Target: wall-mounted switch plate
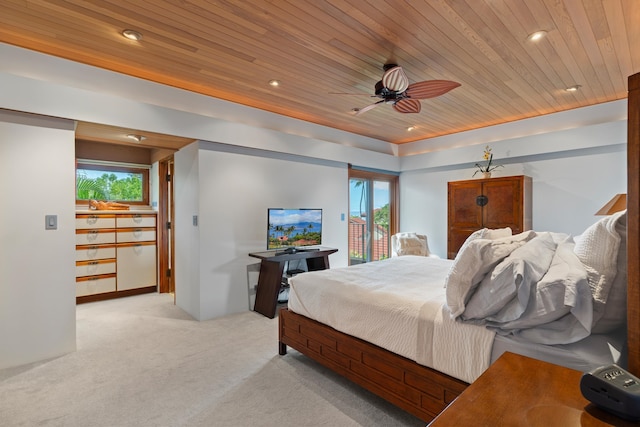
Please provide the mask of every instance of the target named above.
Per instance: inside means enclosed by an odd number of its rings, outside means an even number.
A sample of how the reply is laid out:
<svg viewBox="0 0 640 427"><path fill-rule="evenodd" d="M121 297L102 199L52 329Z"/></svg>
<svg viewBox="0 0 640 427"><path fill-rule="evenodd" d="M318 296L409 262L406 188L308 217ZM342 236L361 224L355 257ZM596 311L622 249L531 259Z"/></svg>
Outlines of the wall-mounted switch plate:
<svg viewBox="0 0 640 427"><path fill-rule="evenodd" d="M198 217L197 215L193 215L193 226L198 226Z"/></svg>
<svg viewBox="0 0 640 427"><path fill-rule="evenodd" d="M45 230L56 230L57 228L57 215L45 215Z"/></svg>

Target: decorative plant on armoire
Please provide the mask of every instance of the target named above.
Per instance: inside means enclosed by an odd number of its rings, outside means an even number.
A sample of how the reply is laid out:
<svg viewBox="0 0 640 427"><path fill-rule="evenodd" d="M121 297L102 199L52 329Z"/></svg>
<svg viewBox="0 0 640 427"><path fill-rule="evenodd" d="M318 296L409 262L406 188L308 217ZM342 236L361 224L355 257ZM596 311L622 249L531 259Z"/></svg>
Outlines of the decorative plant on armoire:
<svg viewBox="0 0 640 427"><path fill-rule="evenodd" d="M491 178L491 172L499 167L503 167L503 165L492 164L493 155L492 150L488 145L484 148L483 159L486 163L476 163L475 165L478 169L474 172L473 177L479 172L483 174L483 178Z"/></svg>

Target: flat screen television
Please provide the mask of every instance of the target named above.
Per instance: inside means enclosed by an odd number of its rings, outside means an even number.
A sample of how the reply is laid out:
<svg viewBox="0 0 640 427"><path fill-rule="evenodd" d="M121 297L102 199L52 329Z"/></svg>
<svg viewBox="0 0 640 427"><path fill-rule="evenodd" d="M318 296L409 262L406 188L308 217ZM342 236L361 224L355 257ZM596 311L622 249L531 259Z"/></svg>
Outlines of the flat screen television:
<svg viewBox="0 0 640 427"><path fill-rule="evenodd" d="M268 208L268 230L267 249L275 249L295 247L295 248L320 245L322 240L322 209L299 208L297 209Z"/></svg>

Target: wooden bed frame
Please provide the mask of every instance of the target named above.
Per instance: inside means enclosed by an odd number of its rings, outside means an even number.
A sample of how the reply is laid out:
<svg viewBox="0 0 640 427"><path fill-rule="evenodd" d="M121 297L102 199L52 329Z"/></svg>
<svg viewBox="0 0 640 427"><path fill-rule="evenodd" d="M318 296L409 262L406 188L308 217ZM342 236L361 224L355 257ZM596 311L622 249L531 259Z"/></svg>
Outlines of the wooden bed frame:
<svg viewBox="0 0 640 427"><path fill-rule="evenodd" d="M339 332L330 327L283 308L279 314L279 353L284 356L289 346L423 420L430 421L464 390L468 384L359 339ZM627 197L628 303L628 370L640 377L640 73L629 77L628 118L628 138L627 153L628 171Z"/></svg>

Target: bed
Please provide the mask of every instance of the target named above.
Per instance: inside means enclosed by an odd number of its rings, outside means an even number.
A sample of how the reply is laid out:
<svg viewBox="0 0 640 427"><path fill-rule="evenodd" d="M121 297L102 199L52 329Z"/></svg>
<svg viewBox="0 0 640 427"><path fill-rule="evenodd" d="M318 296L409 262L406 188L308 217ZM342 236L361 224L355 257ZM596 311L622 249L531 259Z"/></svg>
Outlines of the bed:
<svg viewBox="0 0 640 427"><path fill-rule="evenodd" d="M585 231L576 242L572 236L560 233L527 231L513 236L510 230L480 230L469 237L454 260L415 256L402 256L366 264L298 275L290 281L289 309L280 313L280 354L285 353L288 344L423 419L430 420L507 350L583 371L614 362L626 367L626 211L599 220Z"/></svg>
<svg viewBox="0 0 640 427"><path fill-rule="evenodd" d="M511 295L521 303L502 305L470 304L482 282L507 256L479 276L470 290L454 286L454 291L450 290L450 277L455 261L401 257L376 266L346 267L355 271L355 283L368 275L379 279L369 291L383 295L384 304L378 302L358 314L354 310L371 298L353 283L346 286L355 298L337 297L341 290L322 289L324 284L345 281L344 271L304 273L291 282L289 307L279 313L279 354L285 355L288 345L396 405L426 421L435 417L504 351L511 351L584 371L614 360L640 376L640 171L640 113L638 107L639 74L629 79L628 194L625 234L620 233L620 214L605 225L599 221L592 226L616 231L620 241L616 255L612 258L610 241L601 246L588 232L577 239L537 232L526 236L527 242L537 240L538 245L552 241L555 247L550 260L568 256L568 250L583 257L593 248L593 253L607 254L608 263L594 257L590 269L579 271L579 265L571 265L575 288L562 296L571 299L568 311L560 318L546 312L544 323L536 322L530 306L522 301L544 301L533 290L544 276L529 280L525 288L531 292L528 300L525 295ZM385 277L395 274L407 276L404 297L419 298L404 306L393 294L397 282L389 281L384 285ZM415 276L426 275L425 271L437 271L434 276L427 275L431 291L426 295L418 290ZM432 342L433 336L455 334L458 340ZM488 287L474 299L493 302ZM559 276L568 276L564 270L556 270L556 275L545 279L550 283ZM420 323L425 318L440 324L438 328ZM378 318L383 305L396 308ZM516 263L518 267L505 268L511 275L523 265ZM467 330L452 330L451 325L463 325ZM456 360L455 354L472 356ZM461 277L470 272L461 270ZM431 350L419 348L426 344ZM584 298L588 288L589 300ZM598 286L605 284L607 291Z"/></svg>

